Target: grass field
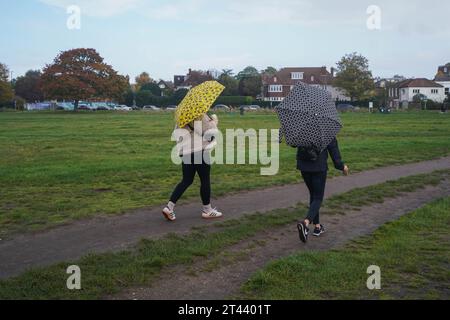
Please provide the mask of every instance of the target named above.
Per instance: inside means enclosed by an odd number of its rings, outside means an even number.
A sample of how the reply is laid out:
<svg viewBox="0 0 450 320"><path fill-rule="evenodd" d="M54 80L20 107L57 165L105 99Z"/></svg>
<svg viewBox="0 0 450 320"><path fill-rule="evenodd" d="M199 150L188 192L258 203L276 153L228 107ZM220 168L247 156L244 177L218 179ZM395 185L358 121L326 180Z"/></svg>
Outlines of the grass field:
<svg viewBox="0 0 450 320"><path fill-rule="evenodd" d="M188 270L196 258L213 258L210 262L211 271L215 269L227 253L227 248L249 238L262 231L279 227L294 223L300 216L304 216L307 209L302 205L289 210L281 209L263 214L255 214L247 215L240 219L234 219L217 223L213 225L194 228L191 233L183 236L171 234L157 240L143 240L138 243L135 248L115 253L95 254L89 255L77 261L71 261L29 271L17 277L0 282L0 299L99 299L129 287L147 285L170 267L176 265L181 265ZM381 202L386 198L393 197L401 195L393 187L400 184L404 186L404 190L411 192L429 185L435 185L450 175L450 170L438 171L425 175L412 176L348 192L331 198L329 202L338 208L350 203L354 209L361 206ZM66 267L73 264L78 265L83 271L83 281L82 290L69 291L65 286L67 278ZM367 198L363 204L355 201L355 192L365 194L372 193L379 196ZM446 222L441 220L445 226Z"/></svg>
<svg viewBox="0 0 450 320"><path fill-rule="evenodd" d="M180 168L170 161L170 152L174 144L169 140L174 124L172 114L137 113L119 114L105 113L0 113L0 237L16 232L30 231L100 214L115 214L138 207L159 205L166 202L174 186L180 178ZM349 113L342 116L345 127L339 137L343 157L353 171L357 171L394 164L430 159L449 154L450 150L450 116L432 112L412 112L387 115L362 113ZM277 176L260 176L258 165L218 165L213 168L213 196L219 196L229 192L297 182L300 178L295 168L295 150L284 145L280 149L280 170ZM236 114L221 114L220 128L279 128L275 114L246 114L243 118ZM187 192L184 200L198 196L198 189L196 185Z"/></svg>
<svg viewBox="0 0 450 320"><path fill-rule="evenodd" d="M448 299L450 295L448 285L450 278L448 264L450 257L449 227L450 223L450 198L444 198L419 209L393 222L382 226L372 235L355 240L344 248L325 252L304 252L273 262L255 275L243 288L244 296L250 299L280 299L284 300L299 299ZM369 276L366 272L369 265L378 265L381 271L381 290L367 290L366 281Z"/></svg>

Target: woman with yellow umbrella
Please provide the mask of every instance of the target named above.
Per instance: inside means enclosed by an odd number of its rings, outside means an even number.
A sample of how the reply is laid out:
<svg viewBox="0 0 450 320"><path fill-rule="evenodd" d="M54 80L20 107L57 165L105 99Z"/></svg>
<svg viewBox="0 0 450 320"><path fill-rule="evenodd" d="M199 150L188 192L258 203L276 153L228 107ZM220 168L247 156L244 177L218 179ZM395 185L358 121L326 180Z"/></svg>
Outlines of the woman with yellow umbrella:
<svg viewBox="0 0 450 320"><path fill-rule="evenodd" d="M220 218L223 214L216 209L212 207L210 202L211 194L210 180L211 164L209 156L211 150L215 147L216 143L213 133L217 132L218 120L216 115L209 116L207 113L214 102L224 89L222 85L215 81L208 81L190 90L177 109L175 115L177 123L175 135L178 141L177 146L179 154L182 159L182 180L175 188L168 203L162 212L165 218L169 221L175 221L176 217L174 209L177 202L183 194L193 183L195 175L199 175L201 183L200 193L203 205L202 216L205 219L209 219Z"/></svg>

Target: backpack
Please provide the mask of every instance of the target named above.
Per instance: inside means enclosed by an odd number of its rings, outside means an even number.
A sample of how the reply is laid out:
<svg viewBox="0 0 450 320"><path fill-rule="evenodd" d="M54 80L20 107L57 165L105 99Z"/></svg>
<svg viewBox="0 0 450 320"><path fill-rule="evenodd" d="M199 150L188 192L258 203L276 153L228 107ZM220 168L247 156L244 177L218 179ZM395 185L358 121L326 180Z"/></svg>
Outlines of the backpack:
<svg viewBox="0 0 450 320"><path fill-rule="evenodd" d="M316 147L312 146L313 147L298 147L298 154L297 156L298 160L306 161L310 161L313 162L318 160L320 153L320 152Z"/></svg>

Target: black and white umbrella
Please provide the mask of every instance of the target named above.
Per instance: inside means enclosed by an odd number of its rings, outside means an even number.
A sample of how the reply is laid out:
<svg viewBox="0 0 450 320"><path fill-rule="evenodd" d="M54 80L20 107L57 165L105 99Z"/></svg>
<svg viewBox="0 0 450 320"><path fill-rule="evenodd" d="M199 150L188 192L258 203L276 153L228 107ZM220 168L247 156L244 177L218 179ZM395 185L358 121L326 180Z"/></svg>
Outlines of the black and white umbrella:
<svg viewBox="0 0 450 320"><path fill-rule="evenodd" d="M284 135L287 144L294 147L311 147L319 151L323 151L336 136L342 127L342 124L335 106L330 94L326 91L320 88L309 85L299 81L293 88L290 93L276 109L281 125L281 130L280 134Z"/></svg>

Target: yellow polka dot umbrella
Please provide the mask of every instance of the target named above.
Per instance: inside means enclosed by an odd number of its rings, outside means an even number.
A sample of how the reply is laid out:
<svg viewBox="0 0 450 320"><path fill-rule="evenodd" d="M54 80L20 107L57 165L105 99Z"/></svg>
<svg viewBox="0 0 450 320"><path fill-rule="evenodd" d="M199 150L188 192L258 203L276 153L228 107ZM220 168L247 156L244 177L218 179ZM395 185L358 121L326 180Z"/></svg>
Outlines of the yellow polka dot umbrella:
<svg viewBox="0 0 450 320"><path fill-rule="evenodd" d="M175 118L177 123L179 127L183 127L208 112L212 105L221 94L225 88L224 86L216 81L207 81L191 89L183 100L179 105L175 113Z"/></svg>

